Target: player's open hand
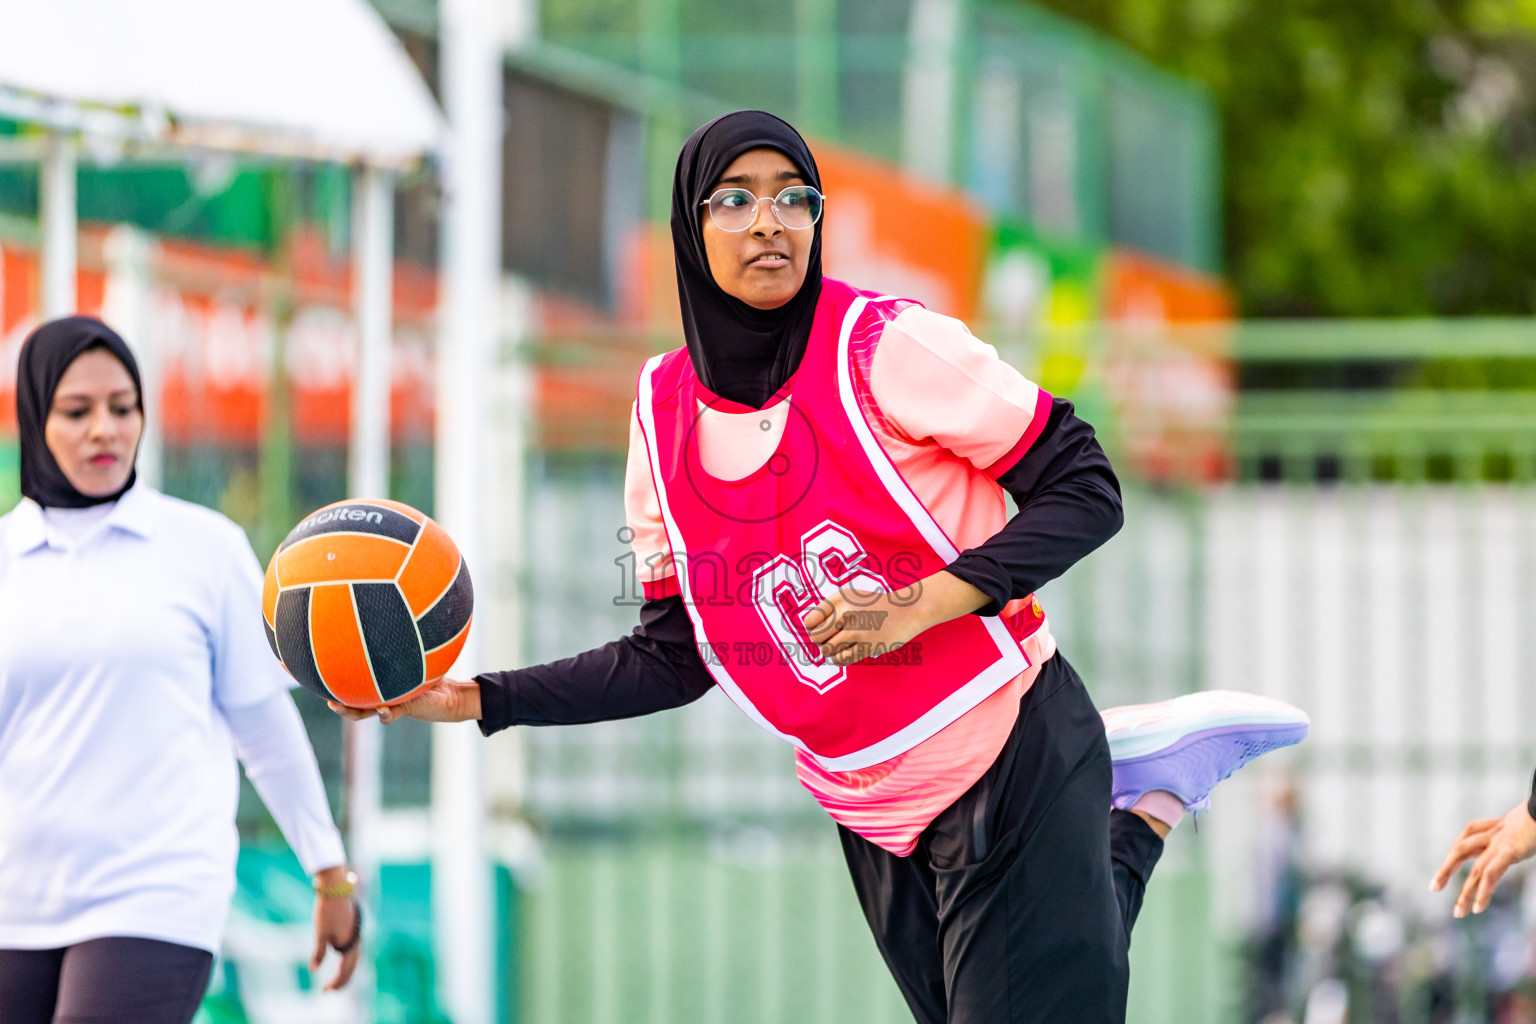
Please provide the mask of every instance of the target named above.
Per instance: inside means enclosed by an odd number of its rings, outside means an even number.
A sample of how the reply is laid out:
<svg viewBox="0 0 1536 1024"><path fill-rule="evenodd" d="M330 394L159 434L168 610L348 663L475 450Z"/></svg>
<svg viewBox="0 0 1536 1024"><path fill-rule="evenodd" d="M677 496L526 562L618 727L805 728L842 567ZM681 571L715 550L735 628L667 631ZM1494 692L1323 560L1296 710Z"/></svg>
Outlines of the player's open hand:
<svg viewBox="0 0 1536 1024"><path fill-rule="evenodd" d="M914 584L916 592L909 590L895 593L846 587L808 612L802 620L811 640L817 644L826 659L844 667L870 657L879 657L898 650L927 628L982 607L987 598L977 589L943 570Z"/></svg>
<svg viewBox="0 0 1536 1024"><path fill-rule="evenodd" d="M356 709L331 701L327 702L332 711L350 720L359 721L376 715L382 723L388 724L400 718L412 718L427 722L455 722L479 720L481 714L478 683L457 681L445 677L422 690L409 700L399 704L382 706L376 709Z"/></svg>
<svg viewBox="0 0 1536 1024"><path fill-rule="evenodd" d="M1467 860L1474 859L1471 869L1455 904L1454 916L1458 918L1485 910L1500 880L1510 867L1536 853L1536 822L1523 801L1500 818L1480 819L1470 822L1452 845L1444 862L1430 884L1431 891L1440 891L1458 867Z"/></svg>

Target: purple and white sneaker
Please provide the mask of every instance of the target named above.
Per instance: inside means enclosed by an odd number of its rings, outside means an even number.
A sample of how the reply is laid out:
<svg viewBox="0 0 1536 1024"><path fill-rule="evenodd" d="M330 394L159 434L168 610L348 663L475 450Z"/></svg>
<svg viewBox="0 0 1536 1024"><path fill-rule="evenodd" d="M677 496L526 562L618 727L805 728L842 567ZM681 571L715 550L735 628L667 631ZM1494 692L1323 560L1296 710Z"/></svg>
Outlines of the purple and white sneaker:
<svg viewBox="0 0 1536 1024"><path fill-rule="evenodd" d="M1213 690L1197 692L1161 702L1112 708L1102 712L1113 761L1113 807L1127 810L1146 793L1159 790L1174 794L1190 812L1208 808L1210 792L1217 784L1250 761L1273 750L1296 744L1307 736L1311 722L1304 711L1279 700L1236 691Z"/></svg>

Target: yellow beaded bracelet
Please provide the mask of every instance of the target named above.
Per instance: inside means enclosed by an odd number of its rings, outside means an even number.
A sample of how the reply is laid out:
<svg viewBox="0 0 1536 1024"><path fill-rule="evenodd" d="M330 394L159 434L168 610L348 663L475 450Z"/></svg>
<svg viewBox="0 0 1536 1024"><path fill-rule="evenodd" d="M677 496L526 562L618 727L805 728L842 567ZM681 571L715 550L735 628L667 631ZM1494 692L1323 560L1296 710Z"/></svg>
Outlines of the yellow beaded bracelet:
<svg viewBox="0 0 1536 1024"><path fill-rule="evenodd" d="M355 892L357 881L357 875L349 870L346 874L344 881L328 885L322 884L317 877L313 882L314 891L320 898L343 898L352 896Z"/></svg>

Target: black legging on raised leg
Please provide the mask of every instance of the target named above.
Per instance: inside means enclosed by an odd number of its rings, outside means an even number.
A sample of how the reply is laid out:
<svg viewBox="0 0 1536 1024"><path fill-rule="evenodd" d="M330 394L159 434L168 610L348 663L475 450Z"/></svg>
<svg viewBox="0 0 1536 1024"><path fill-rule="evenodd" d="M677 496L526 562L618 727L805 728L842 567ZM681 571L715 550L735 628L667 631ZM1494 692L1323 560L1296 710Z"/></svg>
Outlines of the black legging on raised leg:
<svg viewBox="0 0 1536 1024"><path fill-rule="evenodd" d="M115 937L96 939L63 948L36 950L0 949L0 1024L189 1024L206 992L214 955L204 950L146 938Z"/></svg>
<svg viewBox="0 0 1536 1024"><path fill-rule="evenodd" d="M1124 1024L1126 1009L1129 939L1146 883L1162 851L1162 841L1139 816L1110 809L1111 760L1102 722L1076 672L1058 655L1045 663L1033 687L1021 700L1019 720L1001 754L982 779L927 827L911 857L898 857L841 828L842 844L858 896L882 954L919 1024Z"/></svg>

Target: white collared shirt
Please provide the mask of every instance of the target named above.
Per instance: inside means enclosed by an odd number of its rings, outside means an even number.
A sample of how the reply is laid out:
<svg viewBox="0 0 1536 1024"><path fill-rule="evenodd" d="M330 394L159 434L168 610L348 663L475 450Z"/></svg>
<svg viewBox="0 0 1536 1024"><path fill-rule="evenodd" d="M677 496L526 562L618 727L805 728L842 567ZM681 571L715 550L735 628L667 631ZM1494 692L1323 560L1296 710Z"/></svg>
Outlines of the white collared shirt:
<svg viewBox="0 0 1536 1024"><path fill-rule="evenodd" d="M234 883L238 778L228 717L287 696L290 681L273 656L261 627L261 569L241 528L217 513L137 485L102 518L82 531L64 528L28 499L0 520L0 948L52 948L107 935L143 936L217 951ZM340 842L320 794L319 840L329 863L340 863ZM315 790L319 780L307 742L300 743L314 781L299 788Z"/></svg>

